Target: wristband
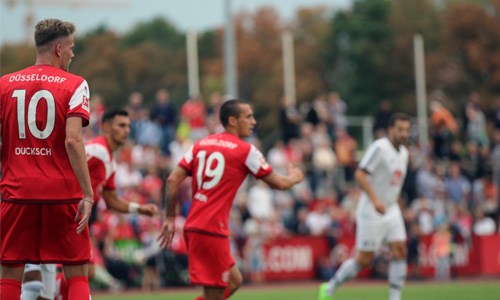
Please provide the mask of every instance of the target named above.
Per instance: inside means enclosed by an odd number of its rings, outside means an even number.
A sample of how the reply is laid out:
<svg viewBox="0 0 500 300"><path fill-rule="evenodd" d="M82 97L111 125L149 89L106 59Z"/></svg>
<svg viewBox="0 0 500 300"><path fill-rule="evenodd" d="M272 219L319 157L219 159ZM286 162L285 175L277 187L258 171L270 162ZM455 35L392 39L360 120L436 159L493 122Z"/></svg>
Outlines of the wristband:
<svg viewBox="0 0 500 300"><path fill-rule="evenodd" d="M134 202L130 202L128 205L128 211L131 213L137 213L139 208L139 204Z"/></svg>
<svg viewBox="0 0 500 300"><path fill-rule="evenodd" d="M83 198L82 200L83 200L92 204L94 203L94 200L91 200Z"/></svg>

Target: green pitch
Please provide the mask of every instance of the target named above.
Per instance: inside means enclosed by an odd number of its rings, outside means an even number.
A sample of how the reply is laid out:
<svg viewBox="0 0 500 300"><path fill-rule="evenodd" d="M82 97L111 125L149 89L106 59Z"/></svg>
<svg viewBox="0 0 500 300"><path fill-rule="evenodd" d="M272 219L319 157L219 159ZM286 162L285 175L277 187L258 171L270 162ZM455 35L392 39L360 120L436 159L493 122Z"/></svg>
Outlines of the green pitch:
<svg viewBox="0 0 500 300"><path fill-rule="evenodd" d="M495 282L490 281L486 282L455 282L438 284L434 283L410 283L404 288L402 298L406 300L499 300L500 298L500 280ZM317 300L317 286L311 285L303 285L291 283L288 285L282 285L270 287L259 287L245 286L229 299L240 300ZM170 299L181 300L193 300L201 294L201 289L193 289L193 291L178 291L174 290L168 291L164 291L152 294L148 293L141 294L137 292L128 293L126 292L120 294L112 295L97 294L92 296L92 300L166 300ZM384 284L376 285L364 285L359 284L349 284L339 289L335 296L334 300L352 300L357 299L384 300L388 300L388 289Z"/></svg>

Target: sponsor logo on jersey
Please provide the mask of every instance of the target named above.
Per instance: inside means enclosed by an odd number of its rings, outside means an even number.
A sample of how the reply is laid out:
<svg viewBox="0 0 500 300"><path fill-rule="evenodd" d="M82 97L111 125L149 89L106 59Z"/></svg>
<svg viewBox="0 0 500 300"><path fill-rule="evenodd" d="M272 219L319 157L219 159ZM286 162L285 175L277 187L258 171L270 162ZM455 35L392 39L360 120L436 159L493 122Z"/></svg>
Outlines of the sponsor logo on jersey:
<svg viewBox="0 0 500 300"><path fill-rule="evenodd" d="M82 108L86 110L86 111L90 113L89 104L89 99L84 95L83 94Z"/></svg>
<svg viewBox="0 0 500 300"><path fill-rule="evenodd" d="M263 169L266 170L268 169L269 165L265 159L264 156L261 156L259 159L259 161Z"/></svg>

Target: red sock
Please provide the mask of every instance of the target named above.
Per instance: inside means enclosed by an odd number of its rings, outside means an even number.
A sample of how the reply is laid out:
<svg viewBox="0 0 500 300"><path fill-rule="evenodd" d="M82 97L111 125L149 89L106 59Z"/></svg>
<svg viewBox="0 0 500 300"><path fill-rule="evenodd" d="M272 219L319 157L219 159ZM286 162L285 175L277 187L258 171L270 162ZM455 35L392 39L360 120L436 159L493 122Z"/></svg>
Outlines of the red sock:
<svg viewBox="0 0 500 300"><path fill-rule="evenodd" d="M73 300L89 300L90 291L89 288L89 284L87 276L78 276L67 280L68 292L68 299Z"/></svg>
<svg viewBox="0 0 500 300"><path fill-rule="evenodd" d="M0 300L20 300L21 288L21 282L19 281L8 279L1 279L0 282Z"/></svg>
<svg viewBox="0 0 500 300"><path fill-rule="evenodd" d="M56 278L56 282L59 282L59 294L62 298L62 300L68 300L68 288L63 272L62 272L58 274Z"/></svg>
<svg viewBox="0 0 500 300"><path fill-rule="evenodd" d="M231 295L230 291L229 291L227 287L225 290L224 297L224 299L228 299Z"/></svg>
<svg viewBox="0 0 500 300"><path fill-rule="evenodd" d="M195 299L193 300L203 300L205 299L201 296L200 296Z"/></svg>

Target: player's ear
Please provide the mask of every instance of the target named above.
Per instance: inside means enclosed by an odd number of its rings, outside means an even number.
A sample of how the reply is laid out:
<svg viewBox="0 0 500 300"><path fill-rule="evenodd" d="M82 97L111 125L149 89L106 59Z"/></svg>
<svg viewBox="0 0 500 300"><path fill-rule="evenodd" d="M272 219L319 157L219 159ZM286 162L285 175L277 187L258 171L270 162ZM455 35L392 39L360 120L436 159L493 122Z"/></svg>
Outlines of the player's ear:
<svg viewBox="0 0 500 300"><path fill-rule="evenodd" d="M235 127L237 124L237 119L233 116L229 116L228 120L228 124L233 127Z"/></svg>
<svg viewBox="0 0 500 300"><path fill-rule="evenodd" d="M108 132L109 132L111 124L108 122L103 122L102 126L103 132L107 133Z"/></svg>

